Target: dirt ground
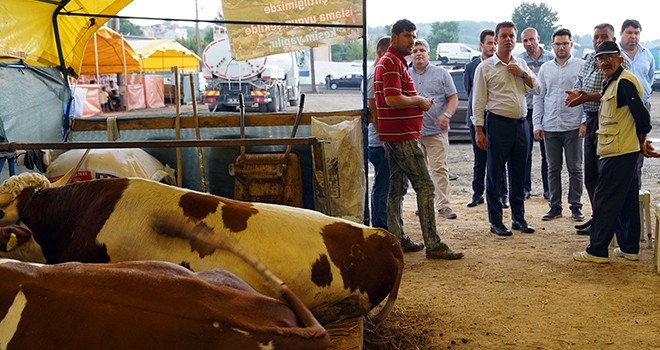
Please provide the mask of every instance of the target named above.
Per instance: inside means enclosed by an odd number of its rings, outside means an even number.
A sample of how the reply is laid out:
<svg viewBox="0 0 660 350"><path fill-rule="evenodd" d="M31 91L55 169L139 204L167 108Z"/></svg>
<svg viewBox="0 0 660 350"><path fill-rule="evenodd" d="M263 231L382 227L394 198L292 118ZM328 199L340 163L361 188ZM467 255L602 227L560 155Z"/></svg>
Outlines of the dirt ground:
<svg viewBox="0 0 660 350"><path fill-rule="evenodd" d="M543 222L540 217L548 210L547 202L539 195L542 191L539 174L540 153L537 143L534 149L534 196L525 202L527 222L538 230L533 235L514 231L513 237L501 238L490 233L485 204L470 209L465 206L471 196L472 152L470 143L451 143L449 156L450 170L459 175L459 179L451 182L451 203L459 218L452 220L438 219L437 225L441 238L453 248L465 252L465 258L457 261L427 260L422 252L405 254L405 269L397 303L393 313L381 325L366 324L364 349L660 349L660 275L656 274L652 250L643 242L638 263L612 257L609 264L602 265L579 263L572 260L571 253L585 249L589 237L576 235L570 216ZM362 108L358 91L340 91L331 93L321 88L320 93L307 95L306 111L340 110ZM650 190L652 207L660 201L660 159L647 159L643 171L644 190ZM413 191L404 200L404 220L406 232L416 241L421 240L418 218L414 215L416 203ZM660 107L655 107L653 114L654 129L649 137L658 139L655 146L660 147ZM585 215L589 216L591 212L585 189L583 199ZM660 96L655 94L650 102L655 106L660 106ZM564 202L564 215L569 215L568 204ZM568 182L564 173L564 192ZM511 212L505 208L505 218ZM509 219L504 222L510 228Z"/></svg>

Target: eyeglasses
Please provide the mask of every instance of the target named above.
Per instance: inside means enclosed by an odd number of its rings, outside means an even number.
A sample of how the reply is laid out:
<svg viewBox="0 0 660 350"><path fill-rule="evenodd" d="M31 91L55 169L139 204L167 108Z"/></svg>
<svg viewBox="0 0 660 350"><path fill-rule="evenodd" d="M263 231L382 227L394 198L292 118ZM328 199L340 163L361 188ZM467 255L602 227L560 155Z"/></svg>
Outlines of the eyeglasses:
<svg viewBox="0 0 660 350"><path fill-rule="evenodd" d="M555 47L565 47L569 46L571 42L558 42L557 43L553 43L551 44Z"/></svg>

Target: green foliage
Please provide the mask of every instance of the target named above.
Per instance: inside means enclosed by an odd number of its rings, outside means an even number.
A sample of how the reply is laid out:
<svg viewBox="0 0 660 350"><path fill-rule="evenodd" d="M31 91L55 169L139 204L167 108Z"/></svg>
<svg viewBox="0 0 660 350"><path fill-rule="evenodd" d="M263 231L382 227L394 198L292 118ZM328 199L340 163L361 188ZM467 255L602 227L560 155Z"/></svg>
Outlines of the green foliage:
<svg viewBox="0 0 660 350"><path fill-rule="evenodd" d="M431 57L435 57L434 53L438 43L451 42L458 42L459 38L459 22L455 21L448 22L435 22L431 24L431 34L426 38L429 43L431 53Z"/></svg>
<svg viewBox="0 0 660 350"><path fill-rule="evenodd" d="M178 38L175 40L185 47L197 53L197 47L196 36L194 28L187 28L188 35L189 34L187 38ZM202 50L209 44L213 41L213 30L212 26L207 26L206 28L200 29L201 47Z"/></svg>
<svg viewBox="0 0 660 350"><path fill-rule="evenodd" d="M353 41L332 45L331 49L332 61L349 61L362 60L363 56L363 43L362 39L358 39ZM371 47L376 45L368 45Z"/></svg>
<svg viewBox="0 0 660 350"><path fill-rule="evenodd" d="M527 2L523 2L513 10L512 20L518 28L518 40L520 40L520 34L525 28L532 27L536 29L543 43L549 48L552 41L552 33L557 28L555 24L558 20L557 12L543 2L539 4Z"/></svg>
<svg viewBox="0 0 660 350"><path fill-rule="evenodd" d="M140 27L134 24L129 20L125 19L120 19L120 28L119 32L125 35L136 36L142 36L143 32Z"/></svg>
<svg viewBox="0 0 660 350"><path fill-rule="evenodd" d="M479 38L480 34L483 29L489 28L495 30L496 22L487 22L465 21L460 21L459 24L460 28L459 37L459 42L466 44L478 50L480 41Z"/></svg>

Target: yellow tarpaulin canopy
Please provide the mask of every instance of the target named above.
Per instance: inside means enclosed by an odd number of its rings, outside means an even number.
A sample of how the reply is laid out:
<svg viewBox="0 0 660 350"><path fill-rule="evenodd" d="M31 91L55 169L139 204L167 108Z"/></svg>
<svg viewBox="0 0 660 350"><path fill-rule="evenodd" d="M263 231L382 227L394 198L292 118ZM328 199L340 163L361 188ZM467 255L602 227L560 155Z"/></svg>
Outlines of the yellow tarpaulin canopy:
<svg viewBox="0 0 660 350"><path fill-rule="evenodd" d="M83 74L96 74L98 65L98 74L109 74L124 73L124 63L126 64L126 73L140 72L140 62L136 53L124 38L118 33L106 27L101 27L96 33L96 35L91 37L87 43L83 58L79 72Z"/></svg>
<svg viewBox="0 0 660 350"><path fill-rule="evenodd" d="M192 51L188 49L173 39L165 40L129 40L130 44L140 58L143 72L155 72L170 71L171 67L178 66L180 70L195 71L199 70L199 66L200 58Z"/></svg>
<svg viewBox="0 0 660 350"><path fill-rule="evenodd" d="M55 67L60 65L55 36L55 27L52 20L59 7L66 4L59 13L90 13L108 15L115 15L133 0L53 0L48 1L32 0L1 0L0 5L0 12L2 16L0 23L0 57L11 57L23 59L26 63L39 66ZM107 22L108 18L94 18L62 15L58 15L57 20L60 39L66 66L75 69L79 67L87 41L98 28Z"/></svg>

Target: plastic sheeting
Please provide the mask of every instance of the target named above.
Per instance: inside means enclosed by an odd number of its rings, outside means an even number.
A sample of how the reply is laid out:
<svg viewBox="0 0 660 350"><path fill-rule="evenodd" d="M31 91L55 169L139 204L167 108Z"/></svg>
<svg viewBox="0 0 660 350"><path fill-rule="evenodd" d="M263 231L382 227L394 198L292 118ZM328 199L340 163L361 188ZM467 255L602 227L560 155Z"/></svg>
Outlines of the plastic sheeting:
<svg viewBox="0 0 660 350"><path fill-rule="evenodd" d="M83 58L78 71L83 74L96 74L98 69L98 74L109 74L124 73L124 65L127 73L139 72L141 69L140 62L136 53L124 38L118 33L106 27L100 27L96 33L96 50L95 52L94 36L91 37L87 43Z"/></svg>
<svg viewBox="0 0 660 350"><path fill-rule="evenodd" d="M69 101L70 91L65 87L58 69L5 63L0 63L0 115L3 122L8 141L57 142L62 140L62 122L64 115L64 103Z"/></svg>
<svg viewBox="0 0 660 350"><path fill-rule="evenodd" d="M2 36L0 43L0 57L12 57L22 59L29 64L47 67L56 67L61 65L58 53L53 22L53 14L64 1L58 0L49 1L31 0L1 0L0 5L0 12L2 16L0 23L0 32ZM107 22L109 18L101 17L90 18L83 16L74 16L58 15L57 20L60 40L66 66L75 69L79 67L87 41L97 29ZM62 9L61 13L69 12L78 14L91 13L113 16L133 0L77 0L68 2Z"/></svg>
<svg viewBox="0 0 660 350"><path fill-rule="evenodd" d="M177 66L180 71L198 71L200 67L199 63L201 59L196 54L173 39L167 40L130 40L129 43L140 58L143 72L169 72L171 68Z"/></svg>

